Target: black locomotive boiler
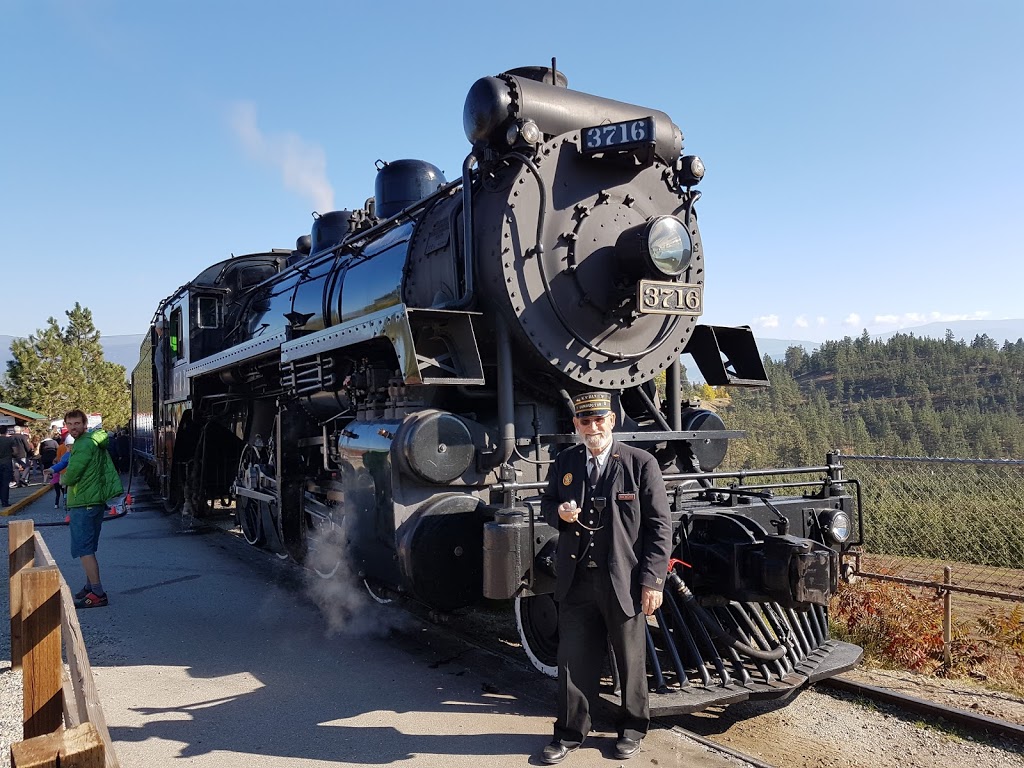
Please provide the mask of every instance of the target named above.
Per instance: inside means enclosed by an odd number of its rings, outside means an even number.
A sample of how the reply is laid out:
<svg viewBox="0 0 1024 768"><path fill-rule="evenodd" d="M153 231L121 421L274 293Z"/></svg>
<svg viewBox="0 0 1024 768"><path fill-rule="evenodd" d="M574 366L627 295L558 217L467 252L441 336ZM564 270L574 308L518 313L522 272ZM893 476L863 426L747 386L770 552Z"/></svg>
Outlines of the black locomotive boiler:
<svg viewBox="0 0 1024 768"><path fill-rule="evenodd" d="M295 248L236 257L214 264L159 304L132 377L135 458L170 506L201 517L215 500L233 497L244 538L331 576L338 564L337 540L364 581L447 611L488 600L513 600L523 646L536 667L552 673L558 641L553 567L557 536L539 517L538 495L555 452L573 441L570 396L589 388L613 391L621 439L651 450L663 465L674 518L677 566L667 601L648 626L653 711L678 712L755 697L777 697L856 664L861 649L829 639L826 604L838 585L841 553L852 544L861 509L835 455L820 467L717 473L732 433L714 412L681 400L680 356L688 353L711 385L766 386L765 372L750 329L700 325L706 264L694 208L704 168L698 157L684 155L681 130L662 112L573 91L554 68L526 67L476 81L465 102L464 127L471 146L458 178L449 181L432 164L412 159L379 164L374 196L363 207L321 214ZM793 496L778 493L796 473L818 479L789 483ZM663 371L667 381L663 398L654 383Z"/></svg>

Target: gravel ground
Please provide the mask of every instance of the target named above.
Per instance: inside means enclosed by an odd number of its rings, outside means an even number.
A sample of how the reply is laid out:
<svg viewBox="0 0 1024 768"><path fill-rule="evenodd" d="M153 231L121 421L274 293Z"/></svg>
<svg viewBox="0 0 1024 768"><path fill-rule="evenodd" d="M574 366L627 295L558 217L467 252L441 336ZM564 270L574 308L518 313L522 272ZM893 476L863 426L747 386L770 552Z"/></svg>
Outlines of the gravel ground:
<svg viewBox="0 0 1024 768"><path fill-rule="evenodd" d="M10 764L10 744L22 740L22 673L18 671L12 671L9 658L0 660L0 767L9 768Z"/></svg>
<svg viewBox="0 0 1024 768"><path fill-rule="evenodd" d="M1024 768L1023 746L1012 741L992 738L923 724L915 715L902 713L881 705L865 704L844 693L814 689L801 693L787 704L751 703L735 705L724 712L711 712L672 718L675 724L782 768L932 768L951 766L978 768Z"/></svg>

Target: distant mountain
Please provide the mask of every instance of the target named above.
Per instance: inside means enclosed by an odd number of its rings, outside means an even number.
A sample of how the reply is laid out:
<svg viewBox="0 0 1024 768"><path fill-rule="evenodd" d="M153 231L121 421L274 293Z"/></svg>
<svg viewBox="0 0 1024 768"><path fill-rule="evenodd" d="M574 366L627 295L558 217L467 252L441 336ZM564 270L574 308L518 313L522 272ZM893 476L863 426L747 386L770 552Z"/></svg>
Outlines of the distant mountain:
<svg viewBox="0 0 1024 768"><path fill-rule="evenodd" d="M978 335L987 335L1000 346L1006 341L1014 342L1024 337L1024 319L1006 319L1004 320L975 320L951 322L936 322L912 328L901 329L898 333L907 334L913 333L917 337L944 339L947 328L952 331L955 339L962 339L969 343ZM896 332L880 335L876 338L888 341Z"/></svg>
<svg viewBox="0 0 1024 768"><path fill-rule="evenodd" d="M131 372L137 364L139 359L139 349L145 334L137 334L133 335L123 335L101 336L101 342L104 352L104 359L109 362L113 362L126 367L126 377L130 377ZM15 337L7 335L0 335L0 373L6 374L7 362L13 359L10 350L11 344Z"/></svg>

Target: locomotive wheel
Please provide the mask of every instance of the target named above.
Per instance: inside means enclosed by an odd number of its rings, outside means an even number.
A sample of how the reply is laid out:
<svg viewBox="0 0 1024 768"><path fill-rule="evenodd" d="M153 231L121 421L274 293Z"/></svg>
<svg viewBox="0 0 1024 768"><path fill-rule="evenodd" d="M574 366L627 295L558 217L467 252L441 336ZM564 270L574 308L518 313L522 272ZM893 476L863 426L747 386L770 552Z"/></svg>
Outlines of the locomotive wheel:
<svg viewBox="0 0 1024 768"><path fill-rule="evenodd" d="M337 574L345 556L345 538L342 529L332 521L308 532L306 563L318 576L324 579L331 579Z"/></svg>
<svg viewBox="0 0 1024 768"><path fill-rule="evenodd" d="M238 521L243 537L252 546L261 546L267 542L262 522L262 515L259 501L252 498L244 498L244 503L240 503L237 515Z"/></svg>
<svg viewBox="0 0 1024 768"><path fill-rule="evenodd" d="M333 515L327 519L310 515L306 516L306 564L320 579L333 579L344 561L348 542L341 522L336 521Z"/></svg>
<svg viewBox="0 0 1024 768"><path fill-rule="evenodd" d="M558 607L551 594L524 597L517 597L514 605L517 629L525 652L534 667L549 677L557 677L558 621Z"/></svg>

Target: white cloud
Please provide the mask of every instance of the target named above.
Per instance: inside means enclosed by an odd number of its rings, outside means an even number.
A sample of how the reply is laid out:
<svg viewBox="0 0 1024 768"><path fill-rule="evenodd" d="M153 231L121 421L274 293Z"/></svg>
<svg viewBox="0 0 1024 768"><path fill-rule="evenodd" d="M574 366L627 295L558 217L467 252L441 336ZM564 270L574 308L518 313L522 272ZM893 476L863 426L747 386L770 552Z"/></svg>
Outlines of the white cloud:
<svg viewBox="0 0 1024 768"><path fill-rule="evenodd" d="M755 326L766 329L773 328L777 328L779 325L779 319L778 315L773 314L759 317L753 322Z"/></svg>
<svg viewBox="0 0 1024 768"><path fill-rule="evenodd" d="M990 317L992 313L988 311L979 311L971 313L946 313L935 311L925 313L921 312L906 312L901 315L893 314L880 314L873 317L874 324L891 327L897 329L907 328L934 322L951 322L971 320L982 320Z"/></svg>
<svg viewBox="0 0 1024 768"><path fill-rule="evenodd" d="M851 313L843 321L843 325L854 326L860 327L861 323L861 318L859 314L855 313Z"/></svg>
<svg viewBox="0 0 1024 768"><path fill-rule="evenodd" d="M818 316L816 319L816 324L820 327L824 327L827 323L827 319L823 316Z"/></svg>
<svg viewBox="0 0 1024 768"><path fill-rule="evenodd" d="M809 323L805 316L801 315L794 320L794 325L799 328L809 328Z"/></svg>
<svg viewBox="0 0 1024 768"><path fill-rule="evenodd" d="M229 107L229 121L232 131L249 156L280 171L284 186L308 199L318 212L334 211L334 192L326 173L326 153L320 145L306 140L294 133L271 135L264 134L258 126L256 104L245 101L232 103Z"/></svg>

